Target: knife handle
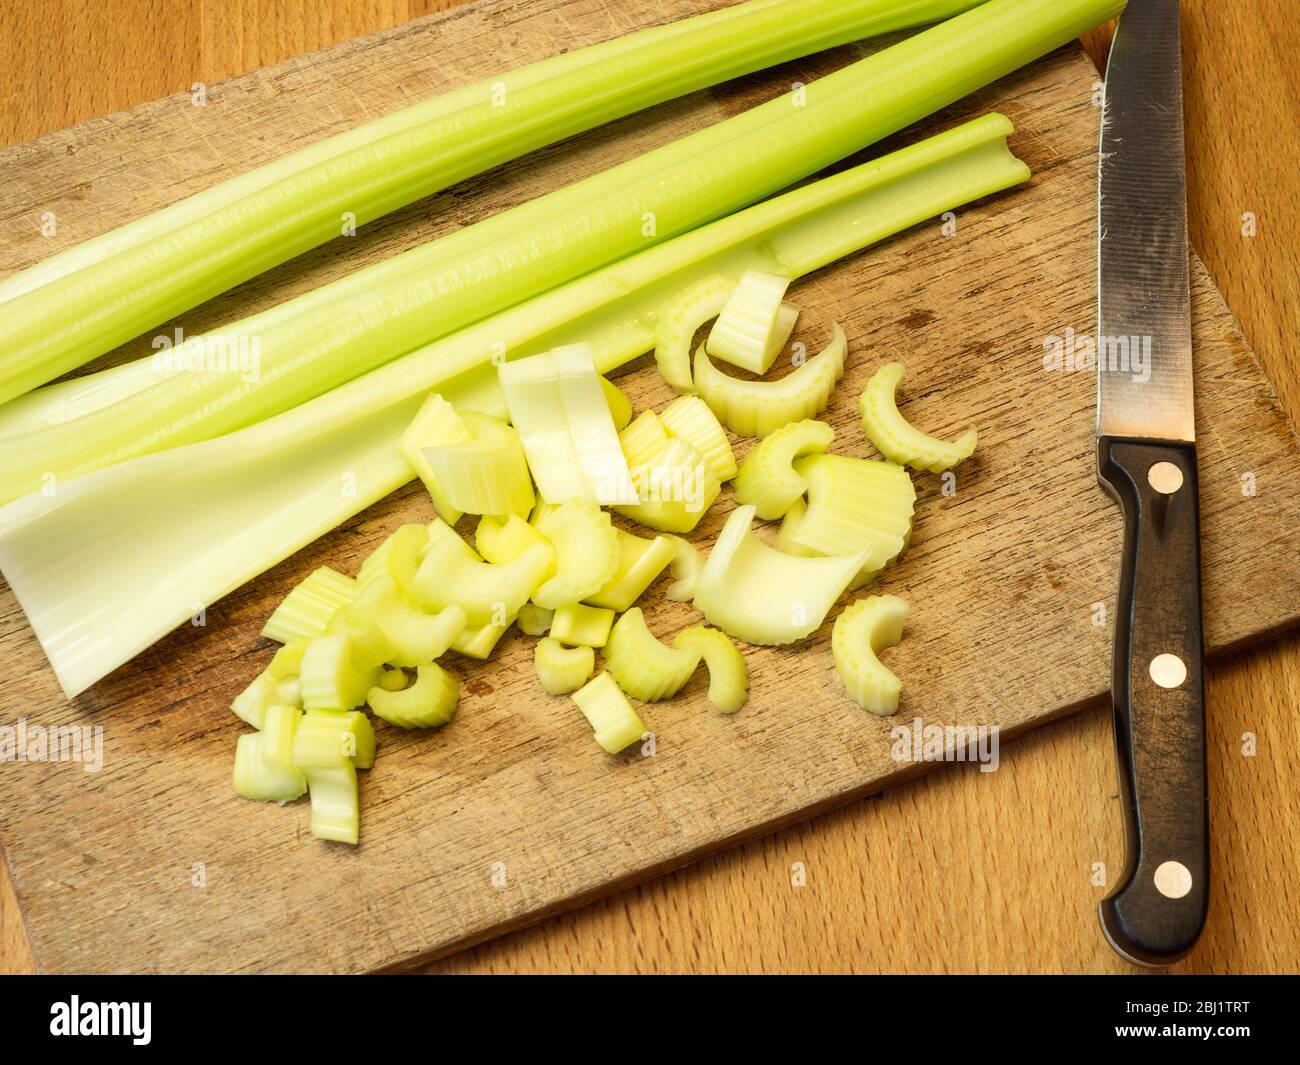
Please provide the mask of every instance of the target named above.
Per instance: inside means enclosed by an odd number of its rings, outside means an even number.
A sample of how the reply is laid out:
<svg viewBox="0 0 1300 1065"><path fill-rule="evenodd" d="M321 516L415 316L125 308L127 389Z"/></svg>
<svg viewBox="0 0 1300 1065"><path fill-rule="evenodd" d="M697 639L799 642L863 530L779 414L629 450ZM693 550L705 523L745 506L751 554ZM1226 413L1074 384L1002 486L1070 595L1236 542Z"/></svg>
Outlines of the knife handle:
<svg viewBox="0 0 1300 1065"><path fill-rule="evenodd" d="M1100 904L1100 922L1116 951L1138 964L1158 966L1177 961L1191 949L1205 924L1209 883L1209 850L1197 464L1195 445L1102 437L1099 443L1099 478L1120 503L1126 524L1115 633L1112 689L1117 756L1127 835L1125 869L1115 889Z"/></svg>

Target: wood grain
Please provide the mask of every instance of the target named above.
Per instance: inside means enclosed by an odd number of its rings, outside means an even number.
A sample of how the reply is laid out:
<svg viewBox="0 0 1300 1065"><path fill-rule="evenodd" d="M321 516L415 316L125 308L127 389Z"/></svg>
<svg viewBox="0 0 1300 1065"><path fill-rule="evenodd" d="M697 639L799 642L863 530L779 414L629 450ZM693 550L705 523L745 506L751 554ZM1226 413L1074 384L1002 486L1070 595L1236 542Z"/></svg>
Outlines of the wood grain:
<svg viewBox="0 0 1300 1065"><path fill-rule="evenodd" d="M1102 714L1089 716L1011 745L1001 772L978 777L945 773L801 828L547 926L454 959L444 967L491 969L932 969L1109 968L1117 965L1094 935L1091 911L1097 892L1087 884L1086 867L1100 855L1118 863L1118 823L1096 782L1111 779L1109 743ZM1283 786L1296 739L1285 710L1296 696L1294 653L1272 651L1228 672L1210 691L1218 745L1235 750L1239 734L1249 728L1262 737L1256 759L1224 759L1211 786L1233 799L1222 811L1234 831L1215 835L1220 869L1210 936L1184 967L1265 968L1295 964L1295 907L1281 871L1294 864L1294 845L1266 830L1296 813L1294 787ZM1209 42L1223 15L1198 8L1189 13L1189 28ZM1294 284L1295 244L1270 266L1280 285ZM1253 189L1262 216L1286 203L1287 190ZM1283 74L1271 100L1295 102L1294 77ZM789 866L799 860L809 872L806 888L791 887ZM1269 305L1256 299L1262 324L1273 324ZM1194 237L1204 222L1194 196ZM1229 188L1220 207L1240 205ZM119 104L154 95L156 90L118 99ZM1276 146L1259 130L1261 150ZM1219 40L1252 40L1224 31ZM1284 682L1268 687L1269 669ZM1202 118L1223 120L1212 106ZM1224 210L1211 218L1222 230ZM1286 352L1272 356L1287 369ZM1061 790L1061 778L1078 782ZM1189 113L1197 96L1189 88Z"/></svg>

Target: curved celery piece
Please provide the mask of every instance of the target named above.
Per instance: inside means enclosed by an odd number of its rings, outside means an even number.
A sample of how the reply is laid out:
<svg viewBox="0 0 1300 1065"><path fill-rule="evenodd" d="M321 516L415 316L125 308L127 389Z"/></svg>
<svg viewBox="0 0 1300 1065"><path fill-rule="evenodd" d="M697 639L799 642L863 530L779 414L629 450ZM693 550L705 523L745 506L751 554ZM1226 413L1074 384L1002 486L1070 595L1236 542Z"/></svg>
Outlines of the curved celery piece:
<svg viewBox="0 0 1300 1065"><path fill-rule="evenodd" d="M285 644L298 639L313 639L324 634L330 620L338 609L351 603L356 598L357 584L355 580L328 567L320 567L299 583L279 605L265 624L261 635Z"/></svg>
<svg viewBox="0 0 1300 1065"><path fill-rule="evenodd" d="M682 533L693 530L721 492L721 485L716 471L698 450L684 440L670 437L668 445L649 463L634 470L634 479L640 499L639 503L613 507L617 512L630 519L657 531Z"/></svg>
<svg viewBox="0 0 1300 1065"><path fill-rule="evenodd" d="M602 376L600 382L612 420L616 430L620 431L626 427L632 419L633 408L631 400L624 391L606 377Z"/></svg>
<svg viewBox="0 0 1300 1065"><path fill-rule="evenodd" d="M397 646L379 622L377 610L370 604L362 605L355 603L338 611L327 628L327 635L346 635L351 641L352 664L359 670L371 670L391 661L398 656Z"/></svg>
<svg viewBox="0 0 1300 1065"><path fill-rule="evenodd" d="M667 405L659 414L660 423L669 435L686 441L702 454L722 482L729 481L737 475L737 465L731 445L721 424L706 403L697 396L681 396Z"/></svg>
<svg viewBox="0 0 1300 1065"><path fill-rule="evenodd" d="M620 541L609 515L594 503L583 500L570 500L543 514L538 520L537 529L554 549L554 574L532 592L532 600L536 605L553 610L585 599L597 593L611 581L617 572L621 555Z"/></svg>
<svg viewBox="0 0 1300 1065"><path fill-rule="evenodd" d="M403 668L382 669L374 686L379 688L386 692L396 692L401 691L408 687L408 677Z"/></svg>
<svg viewBox="0 0 1300 1065"><path fill-rule="evenodd" d="M553 638L565 644L603 648L609 635L616 613L610 609L594 607L578 603L570 603L555 609L549 634Z"/></svg>
<svg viewBox="0 0 1300 1065"><path fill-rule="evenodd" d="M287 677L277 682L275 689L276 701L283 704L296 706L300 708L302 703L301 686L300 679L296 675L292 677Z"/></svg>
<svg viewBox="0 0 1300 1065"><path fill-rule="evenodd" d="M646 625L643 612L639 607L633 607L619 617L612 629L603 650L606 668L623 691L643 702L653 702L672 697L684 686L699 664L701 654L687 647L670 647L658 640Z"/></svg>
<svg viewBox="0 0 1300 1065"><path fill-rule="evenodd" d="M272 706L282 701L279 696L277 681L267 671L260 674L232 701L231 710L243 721L260 730L263 726L267 710Z"/></svg>
<svg viewBox="0 0 1300 1065"><path fill-rule="evenodd" d="M470 435L466 441L424 447L424 456L436 483L455 509L463 513L484 515L527 514L533 507L535 500L529 469L518 432L503 421L486 414L468 411L462 415L462 421Z"/></svg>
<svg viewBox="0 0 1300 1065"><path fill-rule="evenodd" d="M363 589L354 608L366 610L365 619L373 623L389 646L388 653L378 660L398 666L413 667L434 660L444 654L467 625L466 613L458 604L448 604L435 614L426 613L409 605L390 576L372 582ZM358 664L366 664L364 657Z"/></svg>
<svg viewBox="0 0 1300 1065"><path fill-rule="evenodd" d="M297 676L300 671L302 658L311 640L305 639L299 639L283 645L276 652L268 666L266 672L271 678L278 682L285 679Z"/></svg>
<svg viewBox="0 0 1300 1065"><path fill-rule="evenodd" d="M763 271L751 270L743 275L722 310L705 342L706 349L710 355L755 374L766 374L793 330L799 311L794 305L784 302L784 295L791 282L790 278Z"/></svg>
<svg viewBox="0 0 1300 1065"><path fill-rule="evenodd" d="M615 754L641 739L647 731L641 718L608 672L603 672L572 694L571 698L587 719L593 729L597 743L608 753Z"/></svg>
<svg viewBox="0 0 1300 1065"><path fill-rule="evenodd" d="M358 667L354 661L353 640L345 634L322 636L312 641L304 653L299 678L301 686L303 710L309 711L346 711L363 704L366 692L377 675L377 669Z"/></svg>
<svg viewBox="0 0 1300 1065"><path fill-rule="evenodd" d="M736 713L748 699L748 670L743 654L730 638L719 630L703 626L697 626L680 631L674 641L677 648L695 653L703 659L709 674L708 698L718 712L725 714Z"/></svg>
<svg viewBox="0 0 1300 1065"><path fill-rule="evenodd" d="M304 771L311 802L310 830L314 836L331 841L356 844L359 837L359 797L356 767L349 761L341 765L309 769Z"/></svg>
<svg viewBox="0 0 1300 1065"><path fill-rule="evenodd" d="M786 512L779 528L775 542L776 548L783 553L800 557L816 557L819 553L798 543L795 538L806 513L806 501L801 497L795 500Z"/></svg>
<svg viewBox="0 0 1300 1065"><path fill-rule="evenodd" d="M554 552L545 545L537 544L528 548L517 558L507 563L495 564L485 562L453 531L447 529L444 535L431 535L431 542L413 583L417 599L428 610L440 610L456 605L464 610L467 626L498 625L512 619L537 588L554 559Z"/></svg>
<svg viewBox="0 0 1300 1065"><path fill-rule="evenodd" d="M619 611L627 610L646 590L674 558L674 547L668 537L662 536L646 539L616 528L620 551L619 565L613 577L598 591L584 600L587 604Z"/></svg>
<svg viewBox="0 0 1300 1065"><path fill-rule="evenodd" d="M292 747L298 724L303 716L303 711L295 705L277 704L267 708L263 726L261 732L263 739L261 747L262 756L267 762L282 767L292 767Z"/></svg>
<svg viewBox="0 0 1300 1065"><path fill-rule="evenodd" d="M547 637L540 640L536 646L534 654L536 671L543 689L550 695L568 694L579 689L590 679L595 667L595 651L589 646L566 647L555 638Z"/></svg>
<svg viewBox="0 0 1300 1065"><path fill-rule="evenodd" d="M648 465L663 452L670 442L670 436L658 415L652 411L645 411L620 432L619 439L629 469L631 473Z"/></svg>
<svg viewBox="0 0 1300 1065"><path fill-rule="evenodd" d="M302 771L292 766L286 767L266 760L263 756L264 736L260 733L250 733L238 736L232 780L234 791L242 797L257 801L289 802L298 798L308 790L308 783Z"/></svg>
<svg viewBox="0 0 1300 1065"><path fill-rule="evenodd" d="M975 452L978 436L976 428L972 426L955 441L947 442L922 432L910 424L897 409L896 388L906 373L902 362L892 362L882 367L872 376L862 394L859 403L863 428L869 439L885 457L896 463L938 474L957 465Z"/></svg>
<svg viewBox="0 0 1300 1065"><path fill-rule="evenodd" d="M750 528L754 515L753 506L736 507L727 521L699 576L693 602L709 622L737 639L759 645L782 645L796 642L815 631L866 561L869 552L841 557L799 558L781 553L758 539Z"/></svg>
<svg viewBox="0 0 1300 1065"><path fill-rule="evenodd" d="M413 579L429 540L428 526L413 523L402 525L385 539L383 543L363 561L356 579L358 589L362 589L375 580L385 576L392 577L403 594L409 594Z"/></svg>
<svg viewBox="0 0 1300 1065"><path fill-rule="evenodd" d="M426 398L413 420L400 437L398 447L401 454L424 485L431 498L438 516L452 526L461 518L462 512L453 505L427 456L427 448L461 444L471 439L471 433L464 420L451 404L439 394L433 393Z"/></svg>
<svg viewBox="0 0 1300 1065"><path fill-rule="evenodd" d="M696 352L695 379L697 391L727 428L740 436L763 437L794 421L815 416L826 408L835 385L843 373L847 351L847 339L841 327L836 322L832 342L820 353L780 380L741 381L724 373L712 365L702 345Z"/></svg>
<svg viewBox="0 0 1300 1065"><path fill-rule="evenodd" d="M670 571L675 582L665 590L665 597L672 601L688 602L693 598L696 583L705 561L695 546L678 536L667 536L674 550L673 560L670 564Z"/></svg>
<svg viewBox="0 0 1300 1065"><path fill-rule="evenodd" d="M475 530L475 545L480 555L489 563L502 564L514 561L529 548L540 545L551 551L552 563L543 573L543 580L548 580L555 575L555 551L549 540L539 531L535 523L525 520L515 513L502 517L483 516Z"/></svg>
<svg viewBox="0 0 1300 1065"><path fill-rule="evenodd" d="M832 635L832 652L837 672L851 699L861 708L877 715L888 716L897 712L902 685L898 677L879 661L878 653L901 642L908 605L896 596L884 595L857 600L845 609L836 620Z"/></svg>
<svg viewBox="0 0 1300 1065"><path fill-rule="evenodd" d="M735 280L718 275L702 278L678 294L660 311L655 340L655 357L657 369L667 384L680 394L694 393L691 375L690 346L696 332L704 324L720 314L736 286Z"/></svg>
<svg viewBox="0 0 1300 1065"><path fill-rule="evenodd" d="M543 636L548 632L553 622L554 611L540 607L532 603L521 606L516 622L521 632L531 636Z"/></svg>
<svg viewBox="0 0 1300 1065"><path fill-rule="evenodd" d="M802 475L793 468L793 460L812 453L827 451L834 437L834 430L827 423L805 419L782 427L762 439L747 457L741 466L734 485L735 499L739 505L755 505L757 517L764 520L774 520L783 516L806 491L806 483Z"/></svg>
<svg viewBox="0 0 1300 1065"><path fill-rule="evenodd" d="M365 770L373 767L377 743L373 728L365 714L356 710L344 712L306 712L297 723L291 750L291 762L300 769L325 768L351 762L356 768Z"/></svg>
<svg viewBox="0 0 1300 1065"><path fill-rule="evenodd" d="M370 690L366 699L375 715L391 724L404 729L429 728L440 727L450 721L456 710L459 697L459 681L436 663L427 663L416 667L417 679L410 687L394 692L375 685Z"/></svg>
<svg viewBox="0 0 1300 1065"><path fill-rule="evenodd" d="M864 551L868 554L860 578L866 580L896 560L906 546L911 532L916 493L908 472L895 463L818 453L795 461L794 468L807 484L808 507L793 521L788 534L790 541L820 555L844 555Z"/></svg>
<svg viewBox="0 0 1300 1065"><path fill-rule="evenodd" d="M489 624L465 628L452 642L451 649L458 654L477 660L485 660L490 657L497 644L508 630L513 621L509 621L504 625Z"/></svg>

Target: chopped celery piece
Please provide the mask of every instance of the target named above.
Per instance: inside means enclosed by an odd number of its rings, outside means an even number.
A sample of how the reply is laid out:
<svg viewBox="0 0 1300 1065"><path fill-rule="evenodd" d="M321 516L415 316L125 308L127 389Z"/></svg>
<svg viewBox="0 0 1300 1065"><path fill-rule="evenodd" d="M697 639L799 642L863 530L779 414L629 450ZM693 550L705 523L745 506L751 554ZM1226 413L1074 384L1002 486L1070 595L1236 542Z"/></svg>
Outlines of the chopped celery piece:
<svg viewBox="0 0 1300 1065"><path fill-rule="evenodd" d="M878 660L878 653L901 642L908 604L894 595L872 596L853 602L837 617L832 634L832 652L837 672L851 699L863 709L880 716L888 716L897 712L902 681Z"/></svg>
<svg viewBox="0 0 1300 1065"><path fill-rule="evenodd" d="M286 644L298 639L313 639L324 634L330 620L338 609L351 603L355 599L357 588L356 581L328 567L320 567L296 586L275 610L262 629L263 636Z"/></svg>
<svg viewBox="0 0 1300 1065"><path fill-rule="evenodd" d="M895 463L819 453L795 461L794 468L807 484L808 507L791 520L788 540L819 555L844 555L867 552L859 581L865 581L896 560L910 538L916 493L907 470Z"/></svg>
<svg viewBox="0 0 1300 1065"><path fill-rule="evenodd" d="M356 578L359 590L381 577L391 577L403 594L409 594L415 574L428 543L429 533L427 526L412 523L400 526L373 552L364 560Z"/></svg>
<svg viewBox="0 0 1300 1065"><path fill-rule="evenodd" d="M502 625L489 624L465 628L452 644L451 649L459 654L473 659L482 660L488 659L500 639L508 630L512 621Z"/></svg>
<svg viewBox="0 0 1300 1065"><path fill-rule="evenodd" d="M264 760L263 753L264 736L260 733L251 733L238 736L233 773L233 788L242 797L257 801L272 801L282 803L297 799L308 790L308 784L301 770L294 767L285 767Z"/></svg>
<svg viewBox="0 0 1300 1065"><path fill-rule="evenodd" d="M299 675L303 656L310 643L309 639L299 639L286 644L277 650L266 670L267 674L277 682Z"/></svg>
<svg viewBox="0 0 1300 1065"><path fill-rule="evenodd" d="M649 540L619 529L616 532L620 548L618 568L608 582L595 593L586 597L585 602L591 605L620 611L627 610L644 592L673 559L675 552L672 542L665 536L657 536Z"/></svg>
<svg viewBox="0 0 1300 1065"><path fill-rule="evenodd" d="M595 651L589 646L564 647L556 638L546 637L539 641L534 652L536 670L543 689L550 695L559 695L571 693L582 687L590 679L595 667Z"/></svg>
<svg viewBox="0 0 1300 1065"><path fill-rule="evenodd" d="M812 417L826 408L835 385L843 373L847 351L847 338L837 322L831 345L779 381L744 381L727 375L712 365L702 345L696 352L695 381L699 394L728 429L740 436L763 437L794 421Z"/></svg>
<svg viewBox="0 0 1300 1065"><path fill-rule="evenodd" d="M720 493L721 485L716 471L699 451L684 440L670 437L668 444L652 461L634 470L634 481L641 501L637 504L617 506L613 508L620 514L643 525L662 532L689 532L696 526Z"/></svg>
<svg viewBox="0 0 1300 1065"><path fill-rule="evenodd" d="M404 690L408 685L408 676L402 667L382 670L375 686L386 692L396 692Z"/></svg>
<svg viewBox="0 0 1300 1065"><path fill-rule="evenodd" d="M346 711L362 704L376 674L375 670L358 668L353 661L353 644L351 638L344 634L319 637L312 641L304 654L299 679L301 684L303 707L306 711Z"/></svg>
<svg viewBox="0 0 1300 1065"><path fill-rule="evenodd" d="M554 611L543 608L532 603L528 603L521 607L516 620L520 631L531 636L543 636L548 632L553 622Z"/></svg>
<svg viewBox="0 0 1300 1065"><path fill-rule="evenodd" d="M555 573L534 591L531 599L537 605L551 610L586 599L605 587L617 573L621 555L619 538L608 514L594 503L583 500L570 500L541 515L536 528L554 548Z"/></svg>
<svg viewBox="0 0 1300 1065"><path fill-rule="evenodd" d="M647 731L641 718L608 672L603 672L570 696L586 718L594 731L596 741L607 753L615 754L641 739Z"/></svg>
<svg viewBox="0 0 1300 1065"><path fill-rule="evenodd" d="M653 702L672 697L684 686L699 664L700 654L692 649L669 647L656 638L647 627L642 610L634 606L619 617L612 629L603 650L606 669L623 691L643 702Z"/></svg>
<svg viewBox="0 0 1300 1065"><path fill-rule="evenodd" d="M359 711L342 712L308 712L298 721L291 749L291 763L302 769L325 768L351 762L356 768L365 770L373 767L376 750L376 740L373 728L365 714ZM367 692L379 690L372 686Z"/></svg>
<svg viewBox="0 0 1300 1065"><path fill-rule="evenodd" d="M737 504L755 506L757 517L764 520L774 520L783 516L806 492L806 483L802 475L793 468L794 460L813 453L826 452L834 437L834 430L827 423L806 419L783 426L761 440L741 465L734 487Z"/></svg>
<svg viewBox="0 0 1300 1065"><path fill-rule="evenodd" d="M731 445L721 424L706 403L697 396L682 396L668 404L659 414L660 421L669 436L680 438L695 447L714 470L721 482L729 481L737 475L737 465Z"/></svg>
<svg viewBox="0 0 1300 1065"><path fill-rule="evenodd" d="M379 686L370 689L367 700L375 715L395 726L406 729L439 727L450 721L457 707L459 696L459 681L436 663L428 663L416 667L417 677L415 683L401 691L389 691Z"/></svg>
<svg viewBox="0 0 1300 1065"><path fill-rule="evenodd" d="M657 369L667 384L679 393L688 394L694 392L691 374L690 347L696 332L701 326L721 313L736 286L732 279L717 274L702 279L675 295L660 313L655 341L655 356Z"/></svg>
<svg viewBox="0 0 1300 1065"><path fill-rule="evenodd" d="M685 629L676 636L674 643L677 648L694 652L703 658L710 677L708 698L718 712L725 714L736 713L748 699L748 672L743 654L730 638L719 630L701 626Z"/></svg>
<svg viewBox="0 0 1300 1065"><path fill-rule="evenodd" d="M646 467L656 459L668 446L670 439L669 433L658 415L651 411L645 411L620 432L620 443L630 472Z"/></svg>
<svg viewBox="0 0 1300 1065"><path fill-rule="evenodd" d="M436 392L427 397L411 423L403 433L399 441L399 451L428 491L438 516L452 526L461 518L462 512L453 505L435 469L427 458L427 449L464 443L471 438L471 432L453 406Z"/></svg>
<svg viewBox="0 0 1300 1065"><path fill-rule="evenodd" d="M905 375L905 366L900 362L892 362L880 368L869 381L860 398L860 409L864 432L881 453L893 462L938 474L957 465L974 453L977 443L977 430L973 425L955 441L947 442L924 433L912 426L899 412L896 402L896 388Z"/></svg>
<svg viewBox="0 0 1300 1065"><path fill-rule="evenodd" d="M535 524L514 514L501 517L484 516L478 523L475 533L475 545L480 555L489 563L497 564L510 562L516 559L529 548L536 545L552 546L547 538L540 532ZM545 574L546 580L554 575L554 564Z"/></svg>
<svg viewBox="0 0 1300 1065"><path fill-rule="evenodd" d="M762 271L750 270L743 275L726 302L706 341L706 348L710 355L756 374L765 374L789 337L794 325L794 317L788 312L783 315L785 293L791 282L790 278Z"/></svg>
<svg viewBox="0 0 1300 1065"><path fill-rule="evenodd" d="M615 616L614 610L589 606L578 603L570 603L555 609L549 635L564 644L593 647L603 647L609 635Z"/></svg>
<svg viewBox="0 0 1300 1065"><path fill-rule="evenodd" d="M600 382L612 420L616 430L620 431L628 425L632 418L633 409L631 399L614 383L602 376Z"/></svg>
<svg viewBox="0 0 1300 1065"><path fill-rule="evenodd" d="M798 543L794 538L806 512L806 501L801 497L795 500L788 509L778 530L775 546L783 553L800 557L815 557L819 553Z"/></svg>
<svg viewBox="0 0 1300 1065"><path fill-rule="evenodd" d="M468 624L465 612L458 604L450 604L435 614L429 614L408 605L391 576L371 582L362 591L356 607L364 609L389 646L389 652L380 661L398 666L413 667L434 660L444 654Z"/></svg>
<svg viewBox="0 0 1300 1065"><path fill-rule="evenodd" d="M499 564L484 562L473 549L452 530L444 528L441 535L432 536L425 558L415 578L415 593L421 604L429 610L441 610L455 605L463 609L467 626L503 625L513 618L541 583L544 575L554 563L554 551L548 545L534 544L513 560Z"/></svg>
<svg viewBox="0 0 1300 1065"><path fill-rule="evenodd" d="M535 500L531 478L519 436L515 429L499 419L476 412L467 412L461 417L471 436L467 441L423 448L424 456L436 482L456 510L464 513L484 515L527 514L532 508Z"/></svg>
<svg viewBox="0 0 1300 1065"><path fill-rule="evenodd" d="M678 536L667 536L674 549L674 556L670 566L670 572L675 581L665 592L665 597L672 601L687 602L693 599L696 582L704 564L704 560L695 546Z"/></svg>
<svg viewBox="0 0 1300 1065"><path fill-rule="evenodd" d="M327 635L346 635L351 641L352 664L359 670L367 671L389 662L398 654L397 647L380 624L375 610L372 606L355 603L338 611L327 628Z"/></svg>
<svg viewBox="0 0 1300 1065"><path fill-rule="evenodd" d="M310 830L314 836L331 841L356 844L359 836L359 795L356 768L349 760L340 765L312 768L304 771L311 802Z"/></svg>
<svg viewBox="0 0 1300 1065"><path fill-rule="evenodd" d="M654 315L668 292L678 291L699 277L768 266L797 278L925 219L1028 179L1028 169L1007 150L1008 119L992 114L898 152L816 182L657 246L493 317L278 417L213 440L131 460L63 484L52 497L35 493L0 510L0 564L68 695L74 696L189 618L195 602L213 602L412 479L395 445L428 391L441 388L456 404L503 413L489 354L498 341L518 356L584 337L602 353L600 370L608 371L653 348ZM351 491L339 491L339 471L349 471ZM149 521L117 520L121 514L149 515Z"/></svg>
<svg viewBox="0 0 1300 1065"><path fill-rule="evenodd" d="M275 690L276 701L283 704L301 707L302 696L301 691L301 684L297 676L284 678L276 683Z"/></svg>
<svg viewBox="0 0 1300 1065"><path fill-rule="evenodd" d="M294 739L298 725L304 714L297 706L276 704L267 708L262 731L261 755L268 763L283 768L293 767L292 752Z"/></svg>
<svg viewBox="0 0 1300 1065"><path fill-rule="evenodd" d="M231 709L241 720L260 730L263 726L267 709L280 701L276 680L266 671L256 677L232 702Z"/></svg>
<svg viewBox="0 0 1300 1065"><path fill-rule="evenodd" d="M801 558L783 554L759 540L750 528L754 515L753 506L741 506L732 511L697 580L694 603L708 621L731 636L753 644L780 645L794 643L815 631L866 561L869 552L841 557Z"/></svg>

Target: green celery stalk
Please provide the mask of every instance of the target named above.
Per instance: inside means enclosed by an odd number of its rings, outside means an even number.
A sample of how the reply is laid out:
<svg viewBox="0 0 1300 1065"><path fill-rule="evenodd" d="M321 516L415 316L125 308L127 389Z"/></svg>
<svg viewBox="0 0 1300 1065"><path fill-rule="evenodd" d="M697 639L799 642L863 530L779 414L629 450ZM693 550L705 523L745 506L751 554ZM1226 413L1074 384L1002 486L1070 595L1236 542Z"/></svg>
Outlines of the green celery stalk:
<svg viewBox="0 0 1300 1065"><path fill-rule="evenodd" d="M284 411L386 361L640 249L650 242L641 229L647 211L654 213L660 240L727 214L828 165L1062 44L1123 7L1123 0L993 0L806 86L801 106L788 94L636 159L355 274L276 310L222 331L259 340L260 374L254 382L227 371L158 373L138 390L77 418L25 432L0 432L6 456L0 464L0 503L78 474L140 454L223 434Z"/></svg>
<svg viewBox="0 0 1300 1065"><path fill-rule="evenodd" d="M950 15L978 0L929 0L920 4L888 0L754 0L556 57L416 105L310 147L175 204L163 211L94 239L0 284L0 402L14 398L232 286L339 235L347 211L359 225L515 157L656 103L771 65L858 38Z"/></svg>
<svg viewBox="0 0 1300 1065"><path fill-rule="evenodd" d="M462 408L505 414L492 357L498 342L516 359L564 344L590 342L600 356L598 369L606 373L654 347L658 310L685 287L714 274L738 277L749 268L800 277L916 223L1028 179L1029 171L1006 147L1011 122L992 114L877 160L782 195L613 264L418 350L297 408L224 437L133 459L71 480L51 496L33 494L0 509L0 563L67 693L73 697L192 615L195 603L210 604L414 477L396 444L431 389Z"/></svg>

